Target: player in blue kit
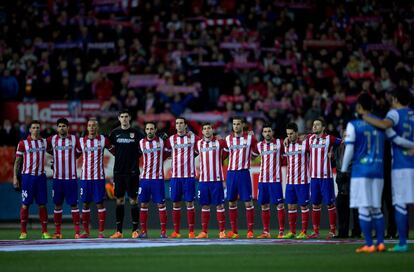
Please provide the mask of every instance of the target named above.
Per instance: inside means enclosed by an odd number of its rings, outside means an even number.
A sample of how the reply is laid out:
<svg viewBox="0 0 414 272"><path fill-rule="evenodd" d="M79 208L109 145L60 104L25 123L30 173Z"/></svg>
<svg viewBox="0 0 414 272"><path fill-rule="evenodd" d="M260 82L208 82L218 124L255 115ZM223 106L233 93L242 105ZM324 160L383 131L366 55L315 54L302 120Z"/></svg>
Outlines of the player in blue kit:
<svg viewBox="0 0 414 272"><path fill-rule="evenodd" d="M357 119L348 123L346 130L345 141L346 147L341 171L345 172L352 160L351 186L350 189L350 208L358 208L360 224L365 238L365 245L356 250L357 253L372 253L378 251L385 251L384 238L384 220L381 208L381 200L384 182L384 162L383 164L385 135L383 131L378 129L361 119ZM372 108L373 102L371 96L366 93L362 93L358 98L356 108L358 112L365 115L369 115L373 118L377 118L370 113ZM377 245L375 246L371 237L372 225L375 228L377 237Z"/></svg>
<svg viewBox="0 0 414 272"><path fill-rule="evenodd" d="M392 94L392 108L387 114L384 120L373 119L363 114L363 119L367 122L379 128L386 129L387 136L392 139L392 151L393 157L391 177L392 183L392 194L393 204L395 208L395 214L399 237L399 244L390 249L390 251L400 252L404 252L408 251L407 238L407 231L408 219L407 204L414 203L414 156L406 148L413 148L414 134L414 111L408 107L409 103L412 98L408 90L398 90Z"/></svg>

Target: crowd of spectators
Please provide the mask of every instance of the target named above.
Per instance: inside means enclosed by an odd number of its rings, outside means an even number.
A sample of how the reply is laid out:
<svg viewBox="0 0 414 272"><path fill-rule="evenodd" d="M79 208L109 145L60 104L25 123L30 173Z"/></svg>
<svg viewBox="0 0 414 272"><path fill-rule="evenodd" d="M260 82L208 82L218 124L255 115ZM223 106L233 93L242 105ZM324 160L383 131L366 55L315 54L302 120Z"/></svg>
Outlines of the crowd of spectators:
<svg viewBox="0 0 414 272"><path fill-rule="evenodd" d="M253 131L259 136L261 127L266 120L272 122L278 136L284 135L284 125L295 120L301 132L309 131L312 119L323 116L331 133L340 135L351 116L353 102L360 91L368 91L375 97L377 114L384 115L388 109L387 93L391 90L401 87L414 90L414 46L413 42L414 4L409 1L351 0L324 1L218 0L173 0L169 1L107 0L71 1L67 0L4 1L0 9L0 96L2 101L83 100L95 99L102 101L104 110L114 112L127 107L138 121L144 116L167 113L176 116L188 113L205 112L230 116L237 114L245 115ZM9 120L1 120L1 144L15 144L13 134L20 135L24 129L24 124L11 125ZM219 121L216 125L220 134L228 133L229 127ZM161 129L168 130L169 124L160 124Z"/></svg>

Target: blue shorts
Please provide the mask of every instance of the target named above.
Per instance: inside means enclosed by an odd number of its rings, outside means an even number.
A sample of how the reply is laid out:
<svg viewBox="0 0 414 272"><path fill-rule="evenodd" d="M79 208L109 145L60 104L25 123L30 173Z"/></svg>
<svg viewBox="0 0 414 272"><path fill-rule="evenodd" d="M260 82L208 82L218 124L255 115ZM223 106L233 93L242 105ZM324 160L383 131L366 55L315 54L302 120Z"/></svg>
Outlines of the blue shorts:
<svg viewBox="0 0 414 272"><path fill-rule="evenodd" d="M21 185L22 190L21 194L22 198L22 204L27 205L31 205L34 198L38 205L45 205L47 202L47 182L46 175L35 176L26 174L23 174L22 177L22 187Z"/></svg>
<svg viewBox="0 0 414 272"><path fill-rule="evenodd" d="M68 180L57 179L53 179L52 197L55 205L59 205L59 206L63 204L64 199L66 199L66 203L71 206L76 206L78 202L78 190L77 181L76 179Z"/></svg>
<svg viewBox="0 0 414 272"><path fill-rule="evenodd" d="M200 205L220 205L224 203L224 193L223 182L221 181L215 181L211 182L199 182L198 191L198 196Z"/></svg>
<svg viewBox="0 0 414 272"><path fill-rule="evenodd" d="M93 202L98 203L102 203L105 195L105 181L106 180L103 179L99 180L81 180L80 183L81 187L80 192L81 199L83 203L89 203L93 201Z"/></svg>
<svg viewBox="0 0 414 272"><path fill-rule="evenodd" d="M260 205L269 204L278 204L283 203L283 195L282 186L281 182L267 183L259 182L258 185L258 202Z"/></svg>
<svg viewBox="0 0 414 272"><path fill-rule="evenodd" d="M161 204L165 203L165 189L164 180L162 179L151 179L153 180L146 179L142 179L140 182L140 186L138 192L139 197L139 201L142 203L149 203L152 198L153 203Z"/></svg>
<svg viewBox="0 0 414 272"><path fill-rule="evenodd" d="M311 181L311 200L312 204L317 205L321 204L323 199L323 204L328 205L335 203L335 199L334 182L332 178L312 178Z"/></svg>
<svg viewBox="0 0 414 272"><path fill-rule="evenodd" d="M179 202L183 200L187 202L191 202L194 201L195 197L196 188L196 183L194 178L171 178L170 183L170 192L171 200L174 202Z"/></svg>
<svg viewBox="0 0 414 272"><path fill-rule="evenodd" d="M310 192L309 193L310 188L310 184L306 184L297 184L299 185L287 184L286 186L286 190L285 195L287 204L297 204L301 206L306 206L309 204Z"/></svg>
<svg viewBox="0 0 414 272"><path fill-rule="evenodd" d="M227 199L230 201L236 201L239 195L241 201L247 202L252 200L252 184L249 169L243 169L234 171L231 170L227 172L227 178L226 182L227 186Z"/></svg>

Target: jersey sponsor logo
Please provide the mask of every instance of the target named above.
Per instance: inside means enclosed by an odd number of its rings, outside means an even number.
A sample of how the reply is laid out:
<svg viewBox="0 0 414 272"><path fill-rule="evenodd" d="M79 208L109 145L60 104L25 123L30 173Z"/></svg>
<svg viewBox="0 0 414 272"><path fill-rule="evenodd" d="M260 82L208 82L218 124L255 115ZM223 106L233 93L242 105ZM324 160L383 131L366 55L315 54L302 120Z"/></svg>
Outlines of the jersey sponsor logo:
<svg viewBox="0 0 414 272"><path fill-rule="evenodd" d="M311 144L310 147L313 148L324 148L325 147L325 143L322 142L321 144Z"/></svg>
<svg viewBox="0 0 414 272"><path fill-rule="evenodd" d="M230 148L231 149L235 150L239 150L247 147L247 144L238 144L240 145L233 144L235 145L231 145Z"/></svg>
<svg viewBox="0 0 414 272"><path fill-rule="evenodd" d="M217 145L211 145L213 146L201 148L200 151L202 152L206 152L210 151L217 150L219 146Z"/></svg>
<svg viewBox="0 0 414 272"><path fill-rule="evenodd" d="M135 142L135 139L121 138L119 138L115 141L118 143L122 143L123 145L123 143L127 144Z"/></svg>
<svg viewBox="0 0 414 272"><path fill-rule="evenodd" d="M152 153L156 152L161 151L161 147L157 146L158 147L144 149L143 152L143 153L148 154L148 153Z"/></svg>
<svg viewBox="0 0 414 272"><path fill-rule="evenodd" d="M188 143L186 144L178 144L174 145L175 150L176 149L187 148L192 146L194 144L192 143Z"/></svg>
<svg viewBox="0 0 414 272"><path fill-rule="evenodd" d="M44 151L47 149L44 147L41 147L37 148L30 148L26 151L31 152L35 152Z"/></svg>
<svg viewBox="0 0 414 272"><path fill-rule="evenodd" d="M294 156L302 153L302 151L300 150L296 150L298 151L290 151L286 152L286 155L289 156Z"/></svg>
<svg viewBox="0 0 414 272"><path fill-rule="evenodd" d="M99 145L92 147L85 147L85 151L90 152L96 152L100 150L101 148L101 146Z"/></svg>
<svg viewBox="0 0 414 272"><path fill-rule="evenodd" d="M365 157L361 158L359 162L362 164L366 164L370 163L368 164L377 163L381 163L384 161L380 158L376 158L374 159L372 158Z"/></svg>
<svg viewBox="0 0 414 272"><path fill-rule="evenodd" d="M279 150L275 149L273 150L272 148L272 150L268 150L262 151L262 154L264 155L273 154L271 153L275 153Z"/></svg>
<svg viewBox="0 0 414 272"><path fill-rule="evenodd" d="M55 146L55 149L58 150L70 150L74 147L73 146L71 143L70 145L64 146Z"/></svg>

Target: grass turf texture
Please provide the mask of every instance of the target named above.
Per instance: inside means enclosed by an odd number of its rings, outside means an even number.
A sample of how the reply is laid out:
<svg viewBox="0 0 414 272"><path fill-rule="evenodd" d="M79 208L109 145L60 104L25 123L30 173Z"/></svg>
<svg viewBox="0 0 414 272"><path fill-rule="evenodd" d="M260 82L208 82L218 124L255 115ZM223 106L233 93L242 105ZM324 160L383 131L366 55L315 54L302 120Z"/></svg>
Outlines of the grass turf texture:
<svg viewBox="0 0 414 272"><path fill-rule="evenodd" d="M69 271L115 271L119 270L126 271L195 271L199 272L208 271L295 271L333 271L337 272L344 271L376 271L410 271L414 265L414 252L411 247L410 252L403 254L391 253L355 254L354 251L357 245L344 244L332 245L305 245L301 244L289 245L246 245L226 246L222 245L206 246L188 246L161 248L127 249L105 249L33 252L12 252L8 253L0 252L0 267L2 272L13 271L56 271L60 272ZM18 230L0 230L0 239L17 239ZM40 235L40 230L29 230L30 237L37 240ZM72 231L64 229L64 235L69 238L73 236ZM149 234L153 237L158 237L158 231L154 231ZM96 232L92 232L92 237L96 237ZM213 229L210 234L217 233ZM129 230L124 234L130 234Z"/></svg>

